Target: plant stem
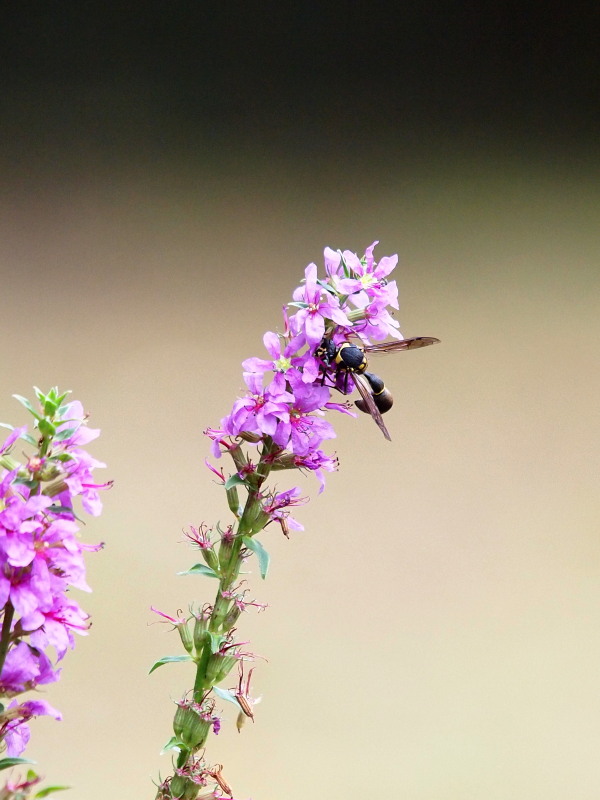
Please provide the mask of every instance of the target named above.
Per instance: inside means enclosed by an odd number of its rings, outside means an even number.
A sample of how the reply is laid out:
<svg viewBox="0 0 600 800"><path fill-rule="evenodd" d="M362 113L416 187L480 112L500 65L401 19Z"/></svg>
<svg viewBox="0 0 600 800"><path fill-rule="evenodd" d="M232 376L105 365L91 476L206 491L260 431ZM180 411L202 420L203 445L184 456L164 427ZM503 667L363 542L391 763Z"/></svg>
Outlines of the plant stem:
<svg viewBox="0 0 600 800"><path fill-rule="evenodd" d="M272 444L269 442L264 448L256 468L254 486L249 487L245 505L240 517L226 562L221 567L221 576L213 607L208 624L208 634L227 634L233 627L234 623L227 625L225 619L232 606L233 601L225 596L226 592L230 591L239 574L243 561L243 536L254 534L253 524L261 507L261 497L260 490L271 469L270 457ZM200 704L218 680L208 673L208 666L213 653L211 637L207 635L197 667L193 693L195 702ZM180 750L177 760L177 767L182 768L197 749L203 746L204 742L196 748L184 748ZM224 549L222 544L220 556Z"/></svg>
<svg viewBox="0 0 600 800"><path fill-rule="evenodd" d="M14 607L9 600L4 607L4 616L0 638L0 675L2 672L8 650L11 634L12 621L14 616Z"/></svg>

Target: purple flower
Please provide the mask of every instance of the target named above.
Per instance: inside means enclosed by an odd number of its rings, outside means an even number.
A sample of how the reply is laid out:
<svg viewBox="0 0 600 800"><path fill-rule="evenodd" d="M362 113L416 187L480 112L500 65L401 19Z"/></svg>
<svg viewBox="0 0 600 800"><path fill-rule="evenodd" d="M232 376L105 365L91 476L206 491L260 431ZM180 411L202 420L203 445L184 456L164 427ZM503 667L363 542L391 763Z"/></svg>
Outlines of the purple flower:
<svg viewBox="0 0 600 800"><path fill-rule="evenodd" d="M306 341L304 334L300 334L294 337L286 344L284 337L270 331L264 334L263 342L267 351L271 356L270 360L253 357L245 360L242 365L246 375L263 375L268 371L282 374L287 377L291 374L300 375L297 365L302 363L302 359L294 358L300 349L305 345Z"/></svg>
<svg viewBox="0 0 600 800"><path fill-rule="evenodd" d="M33 717L45 715L50 716L58 721L62 720L62 714L44 700L29 700L19 704L14 700L8 707L11 718L7 724L4 733L7 749L7 755L11 757L19 756L25 750L30 738L30 729L26 722Z"/></svg>
<svg viewBox="0 0 600 800"><path fill-rule="evenodd" d="M402 335L399 331L399 323L391 315L387 310L385 301L381 300L375 299L360 307L365 317L355 324L354 330L366 344L370 344L371 340L382 341L390 337L397 339L402 339Z"/></svg>
<svg viewBox="0 0 600 800"><path fill-rule="evenodd" d="M262 375L255 373L246 373L246 382L251 392L246 397L236 400L231 413L223 422L223 426L227 433L235 436L243 432L255 433L273 436L280 421L285 421L289 419L289 403L293 400L293 396L288 392L272 383L275 392L268 388L262 390Z"/></svg>
<svg viewBox="0 0 600 800"><path fill-rule="evenodd" d="M0 448L0 455L8 451L14 442L18 440L21 436L27 430L27 426L21 426L23 427L16 428L11 432Z"/></svg>
<svg viewBox="0 0 600 800"><path fill-rule="evenodd" d="M87 418L82 405L79 401L73 401L62 408L60 418L63 422L57 426L57 432L66 438L61 438L62 444L69 448L75 446L84 446L95 439L100 435L100 429L89 429L86 424ZM64 435L70 430L70 435L66 436Z"/></svg>
<svg viewBox="0 0 600 800"><path fill-rule="evenodd" d="M329 457L321 449L315 449L305 455L295 455L294 460L295 464L298 468L313 471L320 483L319 494L324 490L325 482L323 470L330 471L336 471L339 466L338 459Z"/></svg>
<svg viewBox="0 0 600 800"><path fill-rule="evenodd" d="M398 293L395 281L388 282L387 277L397 264L398 255L383 257L378 264L374 261L373 250L378 242L374 242L366 251L363 260L350 251L343 251L343 261L346 268L346 272L350 272L350 277L344 277L337 280L336 287L341 293L348 295L351 302L361 307L373 299L381 300L385 304L398 308Z"/></svg>
<svg viewBox="0 0 600 800"><path fill-rule="evenodd" d="M74 498L79 495L84 511L97 516L102 509L98 491L111 485L95 483L92 470L105 465L90 456L82 447L98 436L99 431L86 428L82 405L76 401L60 406L65 396L52 389L47 396L36 390L41 409L41 417L36 415L36 425L42 433L37 453L26 458L25 463L10 471L0 468L0 605L6 621L11 618L11 637L8 649L0 662L0 694L17 694L57 680L60 674L45 651L54 649L54 660L61 661L68 649L74 647L74 633L86 634L89 626L88 616L67 593L71 586L89 592L85 576L84 551L97 550L102 545L85 545L78 540L79 529L73 508ZM59 715L49 705L32 703L19 705L21 717L15 715L9 730L5 731L9 751L21 753L30 737L26 719L39 714ZM25 428L13 432L2 448L4 452ZM29 436L24 439L30 443L34 440Z"/></svg>
<svg viewBox="0 0 600 800"><path fill-rule="evenodd" d="M311 263L305 269L305 285L296 289L293 294L294 302L301 306L289 322L296 334L304 332L307 342L313 349L322 341L325 331L325 320L330 320L342 326L352 326L350 321L340 307L338 297L334 294L325 291L317 281L317 264Z"/></svg>
<svg viewBox="0 0 600 800"><path fill-rule="evenodd" d="M0 689L2 694L15 694L25 691L38 685L55 682L59 678L60 670L54 670L48 657L42 652L21 641L10 649L6 657L0 680Z"/></svg>
<svg viewBox="0 0 600 800"><path fill-rule="evenodd" d="M312 413L316 411L322 413L322 409L329 400L330 393L327 387L297 382L293 387L294 399L289 411L288 419L280 422L273 436L275 443L285 448L289 447L296 455L305 455L312 450L318 448L319 444L325 439L335 438L335 433L331 424Z"/></svg>

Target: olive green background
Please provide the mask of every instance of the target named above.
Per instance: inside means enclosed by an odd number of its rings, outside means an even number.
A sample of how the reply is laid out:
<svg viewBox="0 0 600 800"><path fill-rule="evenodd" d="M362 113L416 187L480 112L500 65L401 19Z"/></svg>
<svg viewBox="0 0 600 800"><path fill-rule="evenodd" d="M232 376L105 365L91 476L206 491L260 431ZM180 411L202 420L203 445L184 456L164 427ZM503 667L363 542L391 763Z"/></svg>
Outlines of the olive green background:
<svg viewBox="0 0 600 800"><path fill-rule="evenodd" d="M27 416L10 394L32 395L31 386L71 388L103 435L89 449L109 466L100 477L115 479L101 518L87 522L82 539L107 542L105 550L88 558L92 595L77 597L93 618L92 630L65 659L62 681L43 690L43 697L63 711L65 721L34 720L28 754L51 783L69 783L73 800L154 797L150 780L168 772L169 758L158 753L170 735L173 703L193 681L185 665L170 665L146 674L158 657L179 652L178 637L149 610L151 605L169 613L211 600L215 587L208 579L176 576L198 559L182 540L186 525L228 520L224 495L202 463L210 450L202 429L219 423L242 387L241 360L262 353L262 333L281 325L281 311L311 260L321 265L324 246L362 251L378 238L377 256L399 252L400 330L442 339L438 347L371 360L397 401L386 419L393 441L388 444L368 417L335 417L340 472L329 476L322 496L313 476L296 476L310 502L295 515L307 529L286 539L275 529L260 535L273 560L264 583L251 562L250 596L269 606L240 620L239 635L255 652L256 722L236 733L232 709L224 707L223 732L210 742L207 758L220 763L236 798L263 799L396 797L421 800L596 800L600 786L600 578L598 412L599 160L592 140L546 124L510 128L518 113L500 128L476 102L464 127L440 124L445 112L407 121L380 106L353 134L349 111L338 127L335 91L326 118L294 117L290 107L261 106L258 123L249 110L202 119L203 98L192 94L187 127L163 105L155 116L149 85L68 80L68 63L48 82L37 72L9 85L0 167L1 376L0 420L22 425ZM381 86L366 74L361 99Z"/></svg>

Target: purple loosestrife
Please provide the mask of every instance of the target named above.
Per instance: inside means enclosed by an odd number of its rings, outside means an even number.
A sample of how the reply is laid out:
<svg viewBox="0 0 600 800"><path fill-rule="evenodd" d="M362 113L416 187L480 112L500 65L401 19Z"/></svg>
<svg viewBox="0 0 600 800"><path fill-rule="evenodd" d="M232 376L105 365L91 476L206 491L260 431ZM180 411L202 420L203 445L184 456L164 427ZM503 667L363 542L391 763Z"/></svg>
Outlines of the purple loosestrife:
<svg viewBox="0 0 600 800"><path fill-rule="evenodd" d="M98 516L102 509L99 492L111 485L95 483L93 469L106 466L92 457L82 448L99 435L99 431L88 428L81 403L67 400L67 394L51 388L47 395L36 389L38 409L24 398L16 396L34 417L35 436L28 433L26 426L13 429L0 448L0 614L2 619L0 638L0 697L12 700L0 706L0 740L10 759L19 756L25 749L30 737L28 722L32 717L46 715L61 719L60 713L44 700L15 700L16 696L58 680L61 671L56 665L75 644L74 633L86 635L89 625L89 617L68 592L71 587L90 592L85 579L84 552L99 550L103 545L84 545L79 540L75 498L79 496L81 505L88 514ZM33 452L22 461L17 460L17 442L30 446Z"/></svg>
<svg viewBox="0 0 600 800"><path fill-rule="evenodd" d="M247 717L253 721L255 700L249 696L251 668L244 683L244 664L257 658L237 636L237 624L242 613L253 607L261 610L265 606L248 598L249 589L238 579L245 561L256 555L261 576L266 576L270 557L256 536L274 522L286 536L303 526L290 516L292 509L309 501L297 486L283 491L265 486L272 472L295 469L314 473L323 491L325 472L337 469L337 460L320 449L325 441L335 437L334 428L326 416L335 411L355 416L348 402L332 402L332 389L348 395L355 384L349 377L366 370L365 348L389 338L403 340L392 312L399 307L396 283L388 279L397 262L397 255L374 261L374 242L362 256L325 248L325 277L319 278L316 263L306 266L303 284L294 291L292 300L284 310L283 333L267 332L262 339L269 358L253 357L242 362L247 389L216 428L206 429L214 457L231 456L231 471L206 463L225 490L232 520L211 528L204 523L186 534L203 558L184 574L201 574L219 582L213 603L190 608L189 614L178 619L158 612L177 629L186 654L161 658L151 669L176 660L194 663L195 682L177 705L172 736L164 749L173 753L173 772L158 785L157 800L232 797L232 791L224 777L222 764L211 765L204 758L209 733L218 734L222 723L214 713L218 698L236 706L238 731ZM377 422L377 377L367 372L360 395L369 393L367 407ZM238 687L226 688L220 686L236 666L239 674ZM347 347L357 364L339 355ZM412 346L435 342L431 339Z"/></svg>

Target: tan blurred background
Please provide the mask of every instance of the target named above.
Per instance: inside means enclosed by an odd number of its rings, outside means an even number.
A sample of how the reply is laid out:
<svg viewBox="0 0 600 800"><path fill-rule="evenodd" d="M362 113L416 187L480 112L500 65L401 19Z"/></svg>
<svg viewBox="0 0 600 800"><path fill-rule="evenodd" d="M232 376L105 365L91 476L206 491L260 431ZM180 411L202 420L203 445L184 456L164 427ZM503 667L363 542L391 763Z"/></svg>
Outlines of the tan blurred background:
<svg viewBox="0 0 600 800"><path fill-rule="evenodd" d="M218 115L218 81L190 94L187 126L180 122L184 101L169 115L163 87L157 116L150 82L93 80L83 64L92 24L80 17L60 44L61 19L49 30L55 58L84 30L79 48L81 81L70 80L68 58L49 78L26 64L4 98L0 255L3 336L0 420L20 424L26 419L11 393L32 394L31 386L71 388L103 435L91 448L115 482L100 520L90 520L83 539L107 541L105 551L88 559L93 594L80 600L93 617L93 630L64 661L63 679L43 694L64 713L64 722L36 721L28 751L50 783L68 783L74 800L154 797L151 782L170 765L158 752L169 737L174 702L192 681L184 665L165 666L148 678L148 667L161 655L178 653L177 636L155 622L150 604L169 612L211 599L214 585L206 579L175 576L194 562L195 554L181 542L183 526L227 518L224 497L202 465L209 450L201 430L220 421L242 386L240 361L262 353L262 332L275 327L308 262L321 263L324 246L358 251L379 238L378 256L399 252L400 321L403 334L438 336L441 346L376 361L397 402L386 420L394 441L388 445L368 418L336 420L340 466L321 497L311 476L299 481L314 500L296 514L307 529L287 541L274 530L261 536L273 560L267 581L251 575L252 594L270 608L244 618L239 631L265 659L255 670L256 722L237 734L230 708L207 756L221 763L236 798L260 800L385 797L419 800L592 800L600 796L600 612L598 288L598 158L584 113L560 128L497 128L485 111L451 136L438 117L386 120L385 105L353 137L348 116L336 125L337 98L319 123L308 114L301 126L288 106L286 120L264 99L257 122L249 107ZM113 51L136 63L144 46L121 50L112 38ZM21 44L32 31L18 20L11 32ZM366 77L357 105L381 84ZM206 98L214 118L201 119Z"/></svg>

